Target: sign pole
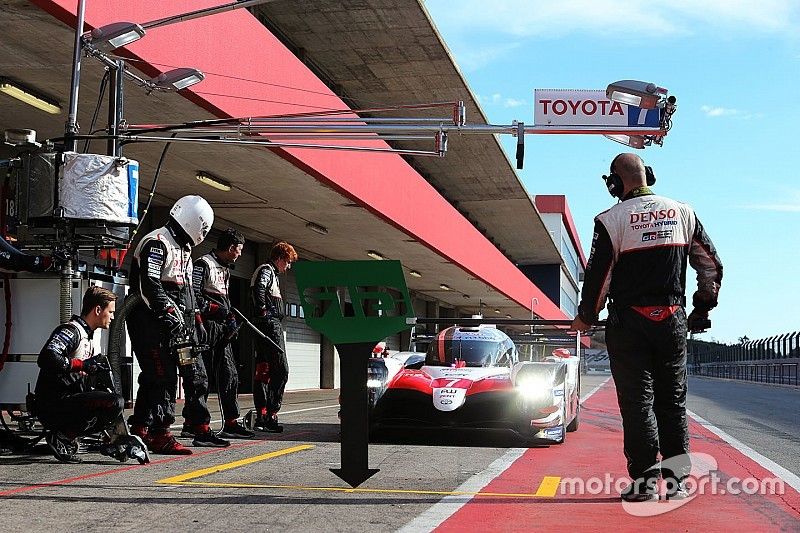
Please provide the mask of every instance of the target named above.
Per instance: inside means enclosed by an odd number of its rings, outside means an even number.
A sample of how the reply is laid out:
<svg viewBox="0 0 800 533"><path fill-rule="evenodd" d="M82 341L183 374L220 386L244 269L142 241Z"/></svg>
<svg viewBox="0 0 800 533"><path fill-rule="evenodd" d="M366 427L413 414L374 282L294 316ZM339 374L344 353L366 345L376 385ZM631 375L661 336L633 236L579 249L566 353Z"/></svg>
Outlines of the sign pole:
<svg viewBox="0 0 800 533"><path fill-rule="evenodd" d="M341 367L341 468L330 470L351 486L355 488L380 470L368 468L368 446L369 440L367 382L367 368L369 356L375 343L344 343L335 345L340 357Z"/></svg>

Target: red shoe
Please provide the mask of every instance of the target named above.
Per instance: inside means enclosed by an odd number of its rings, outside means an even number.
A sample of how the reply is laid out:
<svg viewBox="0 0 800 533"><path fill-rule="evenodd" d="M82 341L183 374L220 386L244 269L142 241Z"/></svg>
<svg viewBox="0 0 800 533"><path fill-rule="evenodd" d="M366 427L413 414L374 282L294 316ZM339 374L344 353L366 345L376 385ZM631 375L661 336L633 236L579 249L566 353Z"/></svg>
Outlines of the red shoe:
<svg viewBox="0 0 800 533"><path fill-rule="evenodd" d="M169 455L192 455L192 450L184 446L175 439L175 437L168 431L165 433L160 433L156 434L150 433L150 442L148 443L148 447L153 453Z"/></svg>
<svg viewBox="0 0 800 533"><path fill-rule="evenodd" d="M136 424L130 425L130 433L141 438L142 442L147 446L148 450L152 451L152 436L149 432L148 426Z"/></svg>

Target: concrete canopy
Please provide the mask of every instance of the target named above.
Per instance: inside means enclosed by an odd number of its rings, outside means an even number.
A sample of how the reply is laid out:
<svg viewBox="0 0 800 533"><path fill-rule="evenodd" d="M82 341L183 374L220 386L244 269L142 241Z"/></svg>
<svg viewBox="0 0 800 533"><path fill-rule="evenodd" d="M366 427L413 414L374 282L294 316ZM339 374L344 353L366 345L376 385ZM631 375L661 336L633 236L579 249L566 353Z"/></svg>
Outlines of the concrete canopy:
<svg viewBox="0 0 800 533"><path fill-rule="evenodd" d="M320 180L319 174L290 157L262 149L175 145L170 149L159 185L157 202L163 205L188 192L202 193L214 206L221 226L228 222L242 229L249 238L265 243L279 237L295 243L311 258L366 259L366 250L380 250L386 257L402 259L404 267L422 272L423 278L407 278L412 290L465 310L476 309L479 299L487 306L515 316L527 316L526 294L511 296L488 276L465 270L461 262L445 255L403 227L382 216L378 209L353 196L336 184ZM68 99L73 31L50 14L22 0L6 1L0 19L6 29L0 36L0 49L4 50L0 74L15 79L54 97L65 107ZM172 94L147 96L135 86L126 88L126 119L133 123L160 123L211 118L222 115L217 104L197 106L197 101L209 99L200 91L183 97ZM8 98L3 98L0 128L26 127L38 130L40 139L62 134L65 115L47 115ZM103 71L99 64L86 60L83 64L79 122L87 132ZM124 153L142 163L142 186L149 187L161 147L153 145L128 145ZM198 168L217 174L235 186L232 191L225 193L199 185L194 176ZM169 67L149 57L146 63L133 63L149 76ZM161 16L200 7L197 2L182 1ZM305 226L310 221L328 228L328 235L319 235ZM56 11L63 9L58 2L39 1ZM558 312L551 305L544 314L554 318ZM445 291L438 287L445 282L455 290ZM554 247L546 233L545 246ZM105 147L94 145L93 150L102 151ZM533 294L539 291L531 285Z"/></svg>
<svg viewBox="0 0 800 533"><path fill-rule="evenodd" d="M421 0L310 0L302 2L270 2L252 9L265 24L335 85L339 94L348 96L347 102L360 108L428 102L465 101L468 123L487 124L486 117L426 10ZM451 137L446 158L415 158L411 163L433 186L512 261L518 264L556 264L562 261L529 195L496 137L488 135ZM395 146L412 149L416 146L406 142L391 142Z"/></svg>

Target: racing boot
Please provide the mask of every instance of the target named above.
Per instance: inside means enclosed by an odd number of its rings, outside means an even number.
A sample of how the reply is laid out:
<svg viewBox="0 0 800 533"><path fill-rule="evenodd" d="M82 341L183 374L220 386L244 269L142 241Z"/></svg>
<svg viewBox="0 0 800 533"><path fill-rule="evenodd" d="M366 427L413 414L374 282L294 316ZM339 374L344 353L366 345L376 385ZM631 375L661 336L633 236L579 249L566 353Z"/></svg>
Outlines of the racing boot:
<svg viewBox="0 0 800 533"><path fill-rule="evenodd" d="M99 446L98 451L100 454L114 459L121 462L125 462L128 458L124 448L125 447L119 446L115 443L108 442L104 442Z"/></svg>
<svg viewBox="0 0 800 533"><path fill-rule="evenodd" d="M61 432L51 431L46 435L45 440L53 453L54 457L61 462L66 463L81 463L81 459L77 455L79 448L79 444L77 439L70 439Z"/></svg>
<svg viewBox="0 0 800 533"><path fill-rule="evenodd" d="M192 444L197 447L218 447L222 448L230 446L230 442L219 437L211 430L208 424L195 426L195 435Z"/></svg>
<svg viewBox="0 0 800 533"><path fill-rule="evenodd" d="M195 428L188 424L184 423L181 431L180 436L186 438L193 438L197 435L196 434Z"/></svg>
<svg viewBox="0 0 800 533"><path fill-rule="evenodd" d="M192 455L192 450L179 443L168 429L158 431L152 431L150 434L150 443L148 443L148 447L153 453L169 455Z"/></svg>
<svg viewBox="0 0 800 533"><path fill-rule="evenodd" d="M666 489L665 496L666 500L681 500L689 498L690 494L684 482L680 481L673 477L669 477L664 480Z"/></svg>
<svg viewBox="0 0 800 533"><path fill-rule="evenodd" d="M645 502L658 499L657 478L649 477L641 477L636 479L621 492L621 499L627 502Z"/></svg>
<svg viewBox="0 0 800 533"><path fill-rule="evenodd" d="M136 435L119 435L111 442L102 444L99 449L99 453L113 458L121 462L125 462L128 458L136 459L141 464L146 464L150 462L148 451L146 446L140 437Z"/></svg>
<svg viewBox="0 0 800 533"><path fill-rule="evenodd" d="M147 426L139 424L131 424L129 432L132 435L138 436L143 443L146 447L152 450L152 439Z"/></svg>
<svg viewBox="0 0 800 533"><path fill-rule="evenodd" d="M278 433L283 432L283 426L278 423L277 413L267 416L262 426L264 428L263 431Z"/></svg>
<svg viewBox="0 0 800 533"><path fill-rule="evenodd" d="M228 439L250 439L255 437L255 433L242 425L237 419L226 421L223 429L218 436Z"/></svg>

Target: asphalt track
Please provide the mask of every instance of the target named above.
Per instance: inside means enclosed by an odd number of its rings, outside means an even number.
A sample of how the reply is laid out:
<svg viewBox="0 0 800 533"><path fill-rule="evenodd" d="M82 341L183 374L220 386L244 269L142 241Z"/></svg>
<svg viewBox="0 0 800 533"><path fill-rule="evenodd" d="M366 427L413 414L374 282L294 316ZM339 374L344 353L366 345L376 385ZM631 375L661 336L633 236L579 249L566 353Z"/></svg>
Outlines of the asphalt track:
<svg viewBox="0 0 800 533"><path fill-rule="evenodd" d="M691 379L689 407L696 417L691 423L692 452L714 459L718 482L682 505L665 501L623 507L612 483L624 479L624 459L621 452L621 427L613 385L604 375L583 376L583 396L600 386L584 403L580 429L561 446L526 448L511 435L493 432L397 432L370 446L370 466L381 471L354 491L327 470L338 466L339 454L336 391L289 392L282 418L287 432L253 441L238 441L229 449L203 449L188 457L155 456L151 466L115 462L94 454L86 454L82 465L57 464L49 455L0 456L0 523L4 531L84 530L89 531L184 530L347 531L474 531L524 531L558 529L634 531L800 531L800 482L797 458L800 454L800 390L709 379ZM734 494L739 489L766 492L776 481L781 481L780 494Z"/></svg>

